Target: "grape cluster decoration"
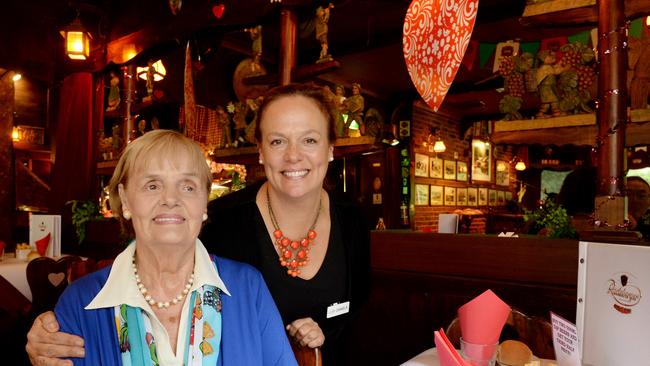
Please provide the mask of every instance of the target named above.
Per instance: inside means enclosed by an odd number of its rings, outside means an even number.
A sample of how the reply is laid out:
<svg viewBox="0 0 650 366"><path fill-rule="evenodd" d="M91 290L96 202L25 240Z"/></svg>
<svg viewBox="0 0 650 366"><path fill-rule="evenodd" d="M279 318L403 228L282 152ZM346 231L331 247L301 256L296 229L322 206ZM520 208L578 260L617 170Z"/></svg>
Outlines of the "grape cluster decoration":
<svg viewBox="0 0 650 366"><path fill-rule="evenodd" d="M572 42L564 45L554 53L556 61L553 65L544 65L544 56L541 50L537 58L529 53L504 57L500 60L498 73L504 80L504 95L499 104L500 112L504 114L504 120L514 120L523 119L520 111L524 96L528 93L537 93L542 100L542 107L535 117L544 118L551 116L592 112L597 79L595 57L594 51L589 47L579 42ZM551 74L553 79L551 87L547 78L545 85L545 95L542 96L541 79ZM556 100L552 95L549 103L548 93L555 94ZM547 67L545 72L540 72L543 66ZM546 101L548 106L543 105Z"/></svg>

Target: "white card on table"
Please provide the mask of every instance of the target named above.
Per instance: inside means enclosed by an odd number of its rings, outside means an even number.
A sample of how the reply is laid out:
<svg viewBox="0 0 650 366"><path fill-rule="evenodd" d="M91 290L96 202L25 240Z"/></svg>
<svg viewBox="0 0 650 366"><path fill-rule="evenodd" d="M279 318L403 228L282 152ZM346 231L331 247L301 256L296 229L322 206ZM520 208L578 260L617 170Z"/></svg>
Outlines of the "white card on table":
<svg viewBox="0 0 650 366"><path fill-rule="evenodd" d="M552 328L554 349L558 366L581 366L580 361L579 353L578 334L576 325L556 314L552 312L550 314Z"/></svg>

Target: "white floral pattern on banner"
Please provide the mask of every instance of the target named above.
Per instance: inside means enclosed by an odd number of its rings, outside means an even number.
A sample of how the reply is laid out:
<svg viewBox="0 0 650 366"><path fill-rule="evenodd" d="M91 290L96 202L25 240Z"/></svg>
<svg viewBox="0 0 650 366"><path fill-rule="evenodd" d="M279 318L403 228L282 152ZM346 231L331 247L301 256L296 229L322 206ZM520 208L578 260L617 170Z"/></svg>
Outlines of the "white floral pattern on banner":
<svg viewBox="0 0 650 366"><path fill-rule="evenodd" d="M404 21L403 38L403 52L409 73L414 85L427 104L437 112L455 76L469 43L476 17L478 5L478 0L413 0L409 7Z"/></svg>

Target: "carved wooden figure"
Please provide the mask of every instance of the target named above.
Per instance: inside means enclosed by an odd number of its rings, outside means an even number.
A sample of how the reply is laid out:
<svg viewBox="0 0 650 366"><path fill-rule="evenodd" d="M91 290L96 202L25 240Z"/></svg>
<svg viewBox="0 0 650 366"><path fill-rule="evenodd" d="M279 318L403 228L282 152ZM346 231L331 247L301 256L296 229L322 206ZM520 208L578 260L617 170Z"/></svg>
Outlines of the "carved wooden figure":
<svg viewBox="0 0 650 366"><path fill-rule="evenodd" d="M330 16L330 9L334 8L334 4L329 3L327 7L319 6L316 11L316 39L319 41L321 48L319 60L316 62L323 62L332 60L331 54L328 54L328 24Z"/></svg>

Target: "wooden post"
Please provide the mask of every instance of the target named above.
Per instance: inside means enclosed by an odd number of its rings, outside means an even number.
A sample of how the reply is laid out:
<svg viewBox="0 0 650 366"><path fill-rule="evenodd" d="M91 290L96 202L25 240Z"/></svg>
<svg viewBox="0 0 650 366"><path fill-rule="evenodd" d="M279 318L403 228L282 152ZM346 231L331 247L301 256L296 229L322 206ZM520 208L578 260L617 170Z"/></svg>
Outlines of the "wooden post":
<svg viewBox="0 0 650 366"><path fill-rule="evenodd" d="M286 8L281 9L281 36L279 71L279 81L280 85L288 85L291 81L291 72L296 63L296 48L297 18L295 13L292 9Z"/></svg>
<svg viewBox="0 0 650 366"><path fill-rule="evenodd" d="M596 217L606 222L610 225L618 225L623 223L627 215L624 179L625 145L625 126L628 119L627 106L628 95L626 81L627 55L627 27L624 14L624 0L598 0L598 7L599 18L598 23L598 52L600 64L599 68L597 121L599 128L597 140L598 154L598 183L595 203L596 211Z"/></svg>
<svg viewBox="0 0 650 366"><path fill-rule="evenodd" d="M13 127L13 114L15 106L15 94L14 83L12 79L13 73L7 71L3 71L0 77L0 218L0 240L4 240L7 244L11 244L13 227L16 215L15 190L15 172L14 163L15 159L13 149L12 133Z"/></svg>
<svg viewBox="0 0 650 366"><path fill-rule="evenodd" d="M124 129L123 133L124 139L124 143L127 144L133 137L132 131L135 130L133 113L132 112L135 104L137 76L136 71L136 65L132 63L126 66L124 77L124 89L125 91L124 96L125 100L124 109Z"/></svg>

